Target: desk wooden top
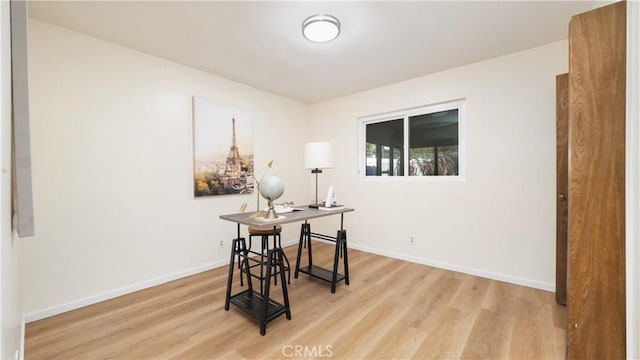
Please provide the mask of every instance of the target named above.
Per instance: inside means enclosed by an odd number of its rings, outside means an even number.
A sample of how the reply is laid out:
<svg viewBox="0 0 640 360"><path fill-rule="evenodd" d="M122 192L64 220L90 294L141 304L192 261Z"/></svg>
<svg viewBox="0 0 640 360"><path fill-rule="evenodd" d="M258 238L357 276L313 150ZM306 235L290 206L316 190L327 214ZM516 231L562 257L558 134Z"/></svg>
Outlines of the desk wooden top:
<svg viewBox="0 0 640 360"><path fill-rule="evenodd" d="M328 211L311 208L304 208L300 211L295 211L287 213L278 214L280 218L272 220L264 220L256 219L257 212L247 212L223 215L220 215L220 219L251 226L266 226L277 225L301 221L305 220L350 212L355 210L352 208L342 208Z"/></svg>

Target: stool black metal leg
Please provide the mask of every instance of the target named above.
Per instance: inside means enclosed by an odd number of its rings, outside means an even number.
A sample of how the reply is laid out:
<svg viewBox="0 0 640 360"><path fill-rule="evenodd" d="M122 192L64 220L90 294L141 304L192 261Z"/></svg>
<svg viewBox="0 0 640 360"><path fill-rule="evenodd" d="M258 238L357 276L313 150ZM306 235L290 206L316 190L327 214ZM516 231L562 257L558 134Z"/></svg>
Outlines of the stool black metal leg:
<svg viewBox="0 0 640 360"><path fill-rule="evenodd" d="M253 290L252 282L251 277L249 265L249 253L248 255L249 250L246 245L246 242L244 238L240 238L240 242L242 250L243 266L246 270L244 273L245 273L247 281L248 287L249 292L250 290L250 295L252 294ZM241 270L240 277L242 281L242 272Z"/></svg>
<svg viewBox="0 0 640 360"><path fill-rule="evenodd" d="M277 285L277 279L278 271L279 271L277 266L273 269L273 277L274 285L278 286ZM273 240L273 249L276 249L276 236L277 236L274 231ZM268 236L265 236L265 242L267 246L267 250L268 248ZM276 260L276 256L274 253L274 261ZM267 281L269 281L272 279L268 278L267 277Z"/></svg>
<svg viewBox="0 0 640 360"><path fill-rule="evenodd" d="M281 249L282 256L283 260L283 268L286 273L288 273L288 279L287 281L290 285L290 267L289 262L283 249L282 248L281 242L281 238L280 234L274 234L273 243L273 248L276 249ZM279 268L277 268L274 273L274 284L277 285L277 280L276 280L278 276Z"/></svg>
<svg viewBox="0 0 640 360"><path fill-rule="evenodd" d="M252 247L252 236L253 235L249 234L249 240L247 248L248 251L250 251Z"/></svg>
<svg viewBox="0 0 640 360"><path fill-rule="evenodd" d="M268 241L267 237L263 236L261 236L261 255L260 262L261 260L260 267L260 294L264 296L264 269L265 263L269 261L267 256L268 252Z"/></svg>
<svg viewBox="0 0 640 360"><path fill-rule="evenodd" d="M240 250L239 248L235 250L237 250L238 267L239 271L240 270L242 269L241 265L242 263L240 257ZM236 243L237 246L241 245L238 243Z"/></svg>
<svg viewBox="0 0 640 360"><path fill-rule="evenodd" d="M272 271L273 257L275 250L267 250L267 262L266 267L267 265L266 274L267 280L264 287L264 311L261 323L260 334L264 336L266 332L266 327L268 315L268 309L270 290L270 279Z"/></svg>

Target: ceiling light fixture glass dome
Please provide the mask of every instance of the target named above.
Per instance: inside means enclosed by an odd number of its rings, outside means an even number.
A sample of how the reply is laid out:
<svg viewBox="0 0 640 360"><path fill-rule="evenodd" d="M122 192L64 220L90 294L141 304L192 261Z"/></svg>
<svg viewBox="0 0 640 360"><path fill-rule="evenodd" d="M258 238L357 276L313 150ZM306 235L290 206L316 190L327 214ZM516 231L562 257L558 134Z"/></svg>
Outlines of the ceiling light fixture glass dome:
<svg viewBox="0 0 640 360"><path fill-rule="evenodd" d="M336 38L340 32L340 22L334 16L328 15L313 15L304 20L302 26L302 30L304 37L313 42L321 43L328 42Z"/></svg>

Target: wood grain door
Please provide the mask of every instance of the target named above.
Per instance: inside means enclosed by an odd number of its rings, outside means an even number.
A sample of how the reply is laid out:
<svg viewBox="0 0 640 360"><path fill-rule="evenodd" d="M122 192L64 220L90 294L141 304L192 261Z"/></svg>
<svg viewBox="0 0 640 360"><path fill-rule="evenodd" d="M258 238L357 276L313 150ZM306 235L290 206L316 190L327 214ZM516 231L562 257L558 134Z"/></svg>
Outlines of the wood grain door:
<svg viewBox="0 0 640 360"><path fill-rule="evenodd" d="M569 95L568 90L568 74L561 74L556 77L556 125L557 129L556 134L557 139L556 144L556 165L557 169L556 174L556 210L556 302L566 306L567 290L567 249L568 241L567 226L568 204L568 123L569 119L568 110Z"/></svg>
<svg viewBox="0 0 640 360"><path fill-rule="evenodd" d="M626 358L625 297L625 125L626 57L626 2L619 2L573 17L570 23L569 52L569 205L568 322L568 358L573 359L622 359Z"/></svg>

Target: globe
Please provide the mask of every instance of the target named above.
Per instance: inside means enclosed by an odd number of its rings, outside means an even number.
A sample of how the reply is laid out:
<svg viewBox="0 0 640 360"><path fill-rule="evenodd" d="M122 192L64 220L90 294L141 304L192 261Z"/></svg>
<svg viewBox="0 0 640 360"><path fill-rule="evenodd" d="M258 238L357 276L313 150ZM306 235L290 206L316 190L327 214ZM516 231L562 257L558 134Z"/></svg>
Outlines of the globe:
<svg viewBox="0 0 640 360"><path fill-rule="evenodd" d="M282 180L278 177L271 174L266 174L262 179L259 184L259 191L262 196L268 200L272 201L277 199L283 195L284 191L284 184Z"/></svg>

